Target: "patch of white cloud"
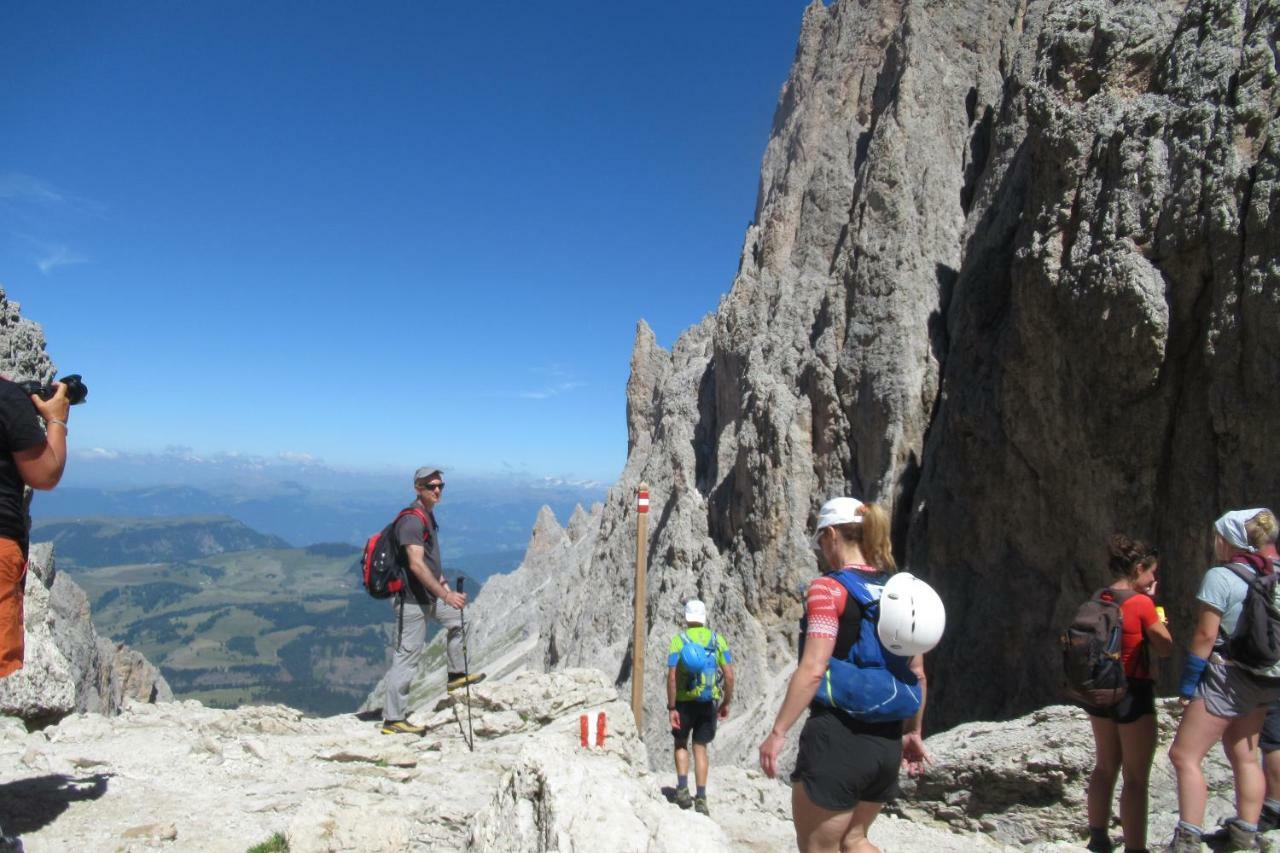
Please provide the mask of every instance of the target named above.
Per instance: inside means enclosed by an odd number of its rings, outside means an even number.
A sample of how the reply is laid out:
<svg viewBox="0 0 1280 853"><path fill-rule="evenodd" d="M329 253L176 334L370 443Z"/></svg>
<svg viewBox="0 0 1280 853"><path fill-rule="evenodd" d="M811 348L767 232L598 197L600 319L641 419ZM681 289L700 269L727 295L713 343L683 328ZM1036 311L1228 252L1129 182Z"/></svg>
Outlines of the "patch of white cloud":
<svg viewBox="0 0 1280 853"><path fill-rule="evenodd" d="M63 204L67 197L47 182L33 176L19 172L0 173L0 199L15 201L34 202L47 205Z"/></svg>
<svg viewBox="0 0 1280 853"><path fill-rule="evenodd" d="M115 460L121 458L121 453L117 451L104 448L87 448L73 451L73 453L77 458L107 460Z"/></svg>
<svg viewBox="0 0 1280 853"><path fill-rule="evenodd" d="M42 251L35 264L42 274L47 276L56 269L67 266L87 263L88 259L68 246L60 244L40 244Z"/></svg>
<svg viewBox="0 0 1280 853"><path fill-rule="evenodd" d="M549 399L585 386L586 383L579 381L566 381L547 387L519 392L517 396L523 399L538 400Z"/></svg>

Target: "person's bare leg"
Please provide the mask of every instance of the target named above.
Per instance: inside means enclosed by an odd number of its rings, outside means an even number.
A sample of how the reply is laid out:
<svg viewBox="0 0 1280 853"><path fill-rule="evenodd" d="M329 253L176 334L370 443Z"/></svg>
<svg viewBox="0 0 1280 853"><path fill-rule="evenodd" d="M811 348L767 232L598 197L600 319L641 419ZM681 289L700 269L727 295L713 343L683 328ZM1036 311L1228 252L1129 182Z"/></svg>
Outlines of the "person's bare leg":
<svg viewBox="0 0 1280 853"><path fill-rule="evenodd" d="M1122 764L1122 748L1118 725L1113 720L1089 715L1095 747L1095 764L1088 781L1086 796L1087 824L1090 829L1109 830L1112 800L1115 786Z"/></svg>
<svg viewBox="0 0 1280 853"><path fill-rule="evenodd" d="M1196 698L1185 708L1177 733L1169 750L1169 757L1175 769L1180 821L1197 826L1202 826L1207 802L1207 788L1201 765L1208 752L1222 737L1231 720L1214 716L1208 712L1202 699Z"/></svg>
<svg viewBox="0 0 1280 853"><path fill-rule="evenodd" d="M1120 814L1125 848L1137 850L1146 848L1149 785L1150 771L1157 740L1157 723L1155 714L1147 714L1130 723L1117 726L1121 747L1123 778L1120 802Z"/></svg>

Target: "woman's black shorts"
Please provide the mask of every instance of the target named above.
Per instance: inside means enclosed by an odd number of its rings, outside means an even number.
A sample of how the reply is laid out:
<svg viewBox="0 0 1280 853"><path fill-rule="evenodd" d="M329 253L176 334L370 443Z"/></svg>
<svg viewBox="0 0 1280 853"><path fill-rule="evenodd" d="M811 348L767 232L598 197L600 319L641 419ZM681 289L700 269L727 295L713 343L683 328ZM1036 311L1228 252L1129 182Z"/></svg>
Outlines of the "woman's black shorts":
<svg viewBox="0 0 1280 853"><path fill-rule="evenodd" d="M810 800L819 807L831 811L849 811L860 802L885 802L897 796L902 744L902 723L861 723L824 707L814 706L800 736L796 767L790 778L792 782L802 782Z"/></svg>
<svg viewBox="0 0 1280 853"><path fill-rule="evenodd" d="M1091 716L1110 719L1120 724L1127 724L1135 722L1143 716L1155 714L1155 684L1153 680L1141 679L1129 679L1126 694L1118 703L1108 708L1084 707Z"/></svg>

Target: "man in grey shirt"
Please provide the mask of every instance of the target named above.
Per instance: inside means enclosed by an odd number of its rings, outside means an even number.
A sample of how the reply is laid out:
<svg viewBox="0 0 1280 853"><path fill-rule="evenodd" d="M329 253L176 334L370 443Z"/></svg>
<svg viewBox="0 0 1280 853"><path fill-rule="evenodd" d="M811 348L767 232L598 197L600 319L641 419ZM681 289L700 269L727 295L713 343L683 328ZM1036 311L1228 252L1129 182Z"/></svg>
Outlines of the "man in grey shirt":
<svg viewBox="0 0 1280 853"><path fill-rule="evenodd" d="M448 690L454 690L482 679L484 675L470 676L465 671L463 647L464 636L461 610L467 601L465 593L450 590L443 576L438 530L433 510L442 498L444 483L441 470L423 467L415 471L414 482L417 498L409 508L418 511L406 513L396 524L393 532L397 543L403 548L407 570L406 590L391 599L397 623L393 659L385 681L383 734L421 734L425 729L406 720L409 690L425 645L428 619L436 619L447 633Z"/></svg>

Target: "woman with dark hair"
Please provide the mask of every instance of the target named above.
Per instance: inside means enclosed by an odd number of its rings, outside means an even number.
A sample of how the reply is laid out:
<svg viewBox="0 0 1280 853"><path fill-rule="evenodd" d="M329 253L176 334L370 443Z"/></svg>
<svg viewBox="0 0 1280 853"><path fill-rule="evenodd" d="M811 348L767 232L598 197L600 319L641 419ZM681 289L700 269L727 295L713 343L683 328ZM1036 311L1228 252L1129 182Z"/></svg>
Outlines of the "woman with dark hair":
<svg viewBox="0 0 1280 853"><path fill-rule="evenodd" d="M771 731L759 748L761 768L772 779L787 733L807 707L810 715L801 733L795 770L792 774L792 809L798 848L803 853L878 853L866 834L885 802L896 794L900 766L919 773L928 759L921 735L925 679L922 654L912 654L908 665L919 685L919 708L910 718L870 722L815 700L832 659L844 659L862 632L862 605L835 576L848 571L879 594L896 568L890 547L888 514L881 507L844 496L828 501L820 511L814 543L822 555L823 575L811 582L806 596L804 644L800 660ZM928 616L922 616L919 631L933 633L920 647L932 647L942 630L940 601Z"/></svg>
<svg viewBox="0 0 1280 853"><path fill-rule="evenodd" d="M1188 649L1178 694L1185 708L1169 754L1176 774L1180 817L1169 850L1179 853L1199 853L1208 791L1200 764L1212 746L1220 740L1234 776L1237 814L1224 822L1231 842L1238 848L1253 848L1266 785L1258 754L1259 735L1267 709L1280 695L1280 664L1269 667L1250 667L1231 659L1227 642L1236 628L1248 591L1248 583L1235 569L1251 577L1273 574L1275 567L1260 551L1276 538L1277 520L1271 511L1263 509L1229 511L1214 523L1213 534L1215 565L1206 572L1197 596L1199 608L1195 632Z"/></svg>
<svg viewBox="0 0 1280 853"><path fill-rule="evenodd" d="M1128 686L1125 696L1115 705L1108 708L1088 708L1095 748L1095 764L1087 787L1087 815L1090 839L1087 849L1096 853L1112 853L1108 831L1112 798L1117 779L1124 772L1119 809L1126 853L1146 850L1149 775L1156 744L1155 687L1150 664L1150 653L1166 658L1172 652L1172 639L1165 622L1158 616L1153 600L1157 583L1158 558L1156 552L1141 542L1116 533L1109 539L1109 568L1114 581L1107 590L1119 604L1123 616L1121 658Z"/></svg>

